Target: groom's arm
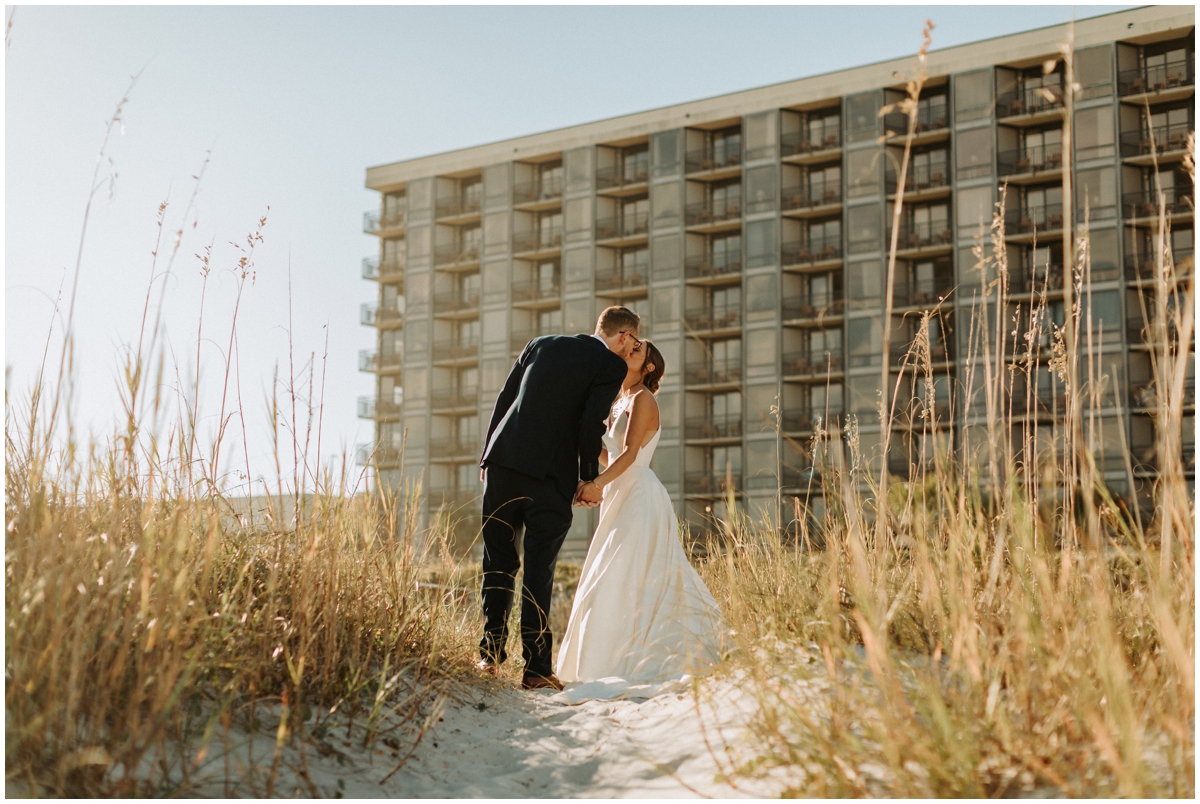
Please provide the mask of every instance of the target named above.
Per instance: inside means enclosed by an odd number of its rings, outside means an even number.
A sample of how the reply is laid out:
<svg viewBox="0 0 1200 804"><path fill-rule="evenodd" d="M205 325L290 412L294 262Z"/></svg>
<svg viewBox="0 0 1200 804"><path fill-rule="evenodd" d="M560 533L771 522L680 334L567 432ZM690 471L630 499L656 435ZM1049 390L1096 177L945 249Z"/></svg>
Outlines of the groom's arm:
<svg viewBox="0 0 1200 804"><path fill-rule="evenodd" d="M484 449L485 453L495 431L517 397L526 366L526 360L529 354L533 341L530 341L515 362L505 383L497 398L484 443ZM481 454L480 465L483 468L483 458Z"/></svg>
<svg viewBox="0 0 1200 804"><path fill-rule="evenodd" d="M599 473L599 456L603 445L602 437L605 430L604 421L610 413L611 407L620 389L627 372L624 360L608 361L593 381L580 423L579 452L580 480L585 482L595 479Z"/></svg>

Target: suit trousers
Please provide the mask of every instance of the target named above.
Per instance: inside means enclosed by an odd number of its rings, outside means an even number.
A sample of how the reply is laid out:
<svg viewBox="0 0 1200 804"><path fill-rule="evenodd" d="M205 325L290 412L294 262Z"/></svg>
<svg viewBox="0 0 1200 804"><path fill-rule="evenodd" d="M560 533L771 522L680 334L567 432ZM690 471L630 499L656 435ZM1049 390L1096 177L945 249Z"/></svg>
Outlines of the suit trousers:
<svg viewBox="0 0 1200 804"><path fill-rule="evenodd" d="M517 542L523 528L524 573L521 594L521 634L525 673L545 677L553 672L552 660L553 638L548 620L557 555L572 522L572 500L564 495L553 478L538 479L508 468L488 464L486 468L483 502L483 579L481 597L486 629L479 648L484 659L500 665L507 657L508 618L511 608L516 574L521 565Z"/></svg>

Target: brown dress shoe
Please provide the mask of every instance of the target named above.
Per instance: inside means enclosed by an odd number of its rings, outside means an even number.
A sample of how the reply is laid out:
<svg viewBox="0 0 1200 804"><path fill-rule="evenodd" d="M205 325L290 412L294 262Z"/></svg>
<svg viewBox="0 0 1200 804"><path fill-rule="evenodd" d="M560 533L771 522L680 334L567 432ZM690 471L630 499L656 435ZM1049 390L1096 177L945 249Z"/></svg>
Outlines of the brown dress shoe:
<svg viewBox="0 0 1200 804"><path fill-rule="evenodd" d="M522 680L522 688L526 690L547 689L553 689L557 691L562 691L564 687L563 683L553 674L545 677L531 674L525 674Z"/></svg>

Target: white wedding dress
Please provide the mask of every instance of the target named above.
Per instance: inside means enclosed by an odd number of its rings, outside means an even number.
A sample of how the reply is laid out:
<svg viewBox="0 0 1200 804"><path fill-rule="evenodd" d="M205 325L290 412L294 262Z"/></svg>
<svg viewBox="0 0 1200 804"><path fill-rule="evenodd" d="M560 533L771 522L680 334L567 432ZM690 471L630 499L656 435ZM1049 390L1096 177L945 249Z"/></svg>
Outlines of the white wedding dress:
<svg viewBox="0 0 1200 804"><path fill-rule="evenodd" d="M554 698L566 703L623 698L647 698L687 682L692 672L721 660L721 619L716 602L688 560L680 540L677 519L668 493L649 466L661 434L661 427L640 451L633 465L604 488L599 523L582 570L568 624L558 655L558 676L568 686ZM614 412L603 442L613 460L621 452L629 418L627 406Z"/></svg>

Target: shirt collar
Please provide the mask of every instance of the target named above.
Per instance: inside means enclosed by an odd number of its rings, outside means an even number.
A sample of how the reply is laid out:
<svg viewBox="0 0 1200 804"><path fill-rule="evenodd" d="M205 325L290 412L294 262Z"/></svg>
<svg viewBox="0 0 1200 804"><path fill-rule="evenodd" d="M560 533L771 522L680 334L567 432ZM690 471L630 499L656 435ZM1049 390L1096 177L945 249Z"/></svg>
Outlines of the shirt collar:
<svg viewBox="0 0 1200 804"><path fill-rule="evenodd" d="M606 349L607 347L607 343L600 336L593 333L590 337L591 337L595 339L605 345Z"/></svg>

